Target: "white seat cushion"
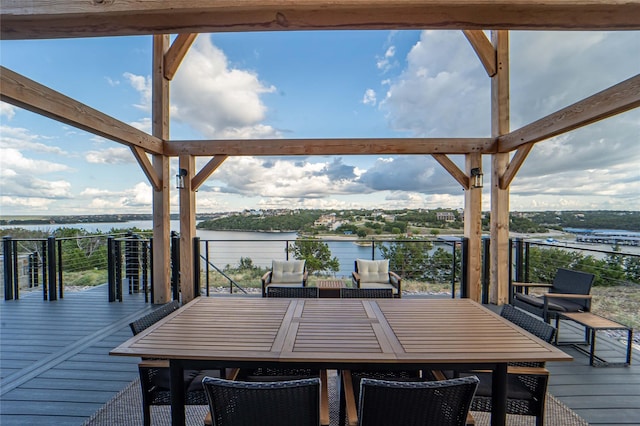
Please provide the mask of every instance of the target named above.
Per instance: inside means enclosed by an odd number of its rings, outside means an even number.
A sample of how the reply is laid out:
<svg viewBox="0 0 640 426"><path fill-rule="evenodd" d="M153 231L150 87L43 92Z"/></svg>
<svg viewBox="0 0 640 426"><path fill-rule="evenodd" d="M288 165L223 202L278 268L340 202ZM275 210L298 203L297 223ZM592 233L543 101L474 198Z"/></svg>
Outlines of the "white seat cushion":
<svg viewBox="0 0 640 426"><path fill-rule="evenodd" d="M390 284L389 271L389 259L379 260L369 260L357 259L357 271L360 276L361 288L363 283L377 283Z"/></svg>
<svg viewBox="0 0 640 426"><path fill-rule="evenodd" d="M292 261L273 261L272 266L272 271L271 284L279 283L292 284L302 284L304 278L305 260L294 260Z"/></svg>

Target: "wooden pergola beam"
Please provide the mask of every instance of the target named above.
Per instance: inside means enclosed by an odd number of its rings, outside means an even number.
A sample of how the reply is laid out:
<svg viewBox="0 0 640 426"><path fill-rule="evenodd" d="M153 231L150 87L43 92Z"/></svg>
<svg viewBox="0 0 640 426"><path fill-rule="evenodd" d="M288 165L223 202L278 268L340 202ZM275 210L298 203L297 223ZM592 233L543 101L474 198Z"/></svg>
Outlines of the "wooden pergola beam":
<svg viewBox="0 0 640 426"><path fill-rule="evenodd" d="M631 78L540 119L517 130L513 131L498 138L498 152L509 152L527 144L544 140L552 137L584 126L640 106L640 74Z"/></svg>
<svg viewBox="0 0 640 426"><path fill-rule="evenodd" d="M220 167L224 161L229 157L225 155L221 155L213 158L196 174L192 180L191 185L191 190L196 191L218 167Z"/></svg>
<svg viewBox="0 0 640 426"><path fill-rule="evenodd" d="M144 150L156 154L163 153L163 143L161 139L152 136L112 117L38 83L0 65L0 100L78 128L88 132L131 147L138 147Z"/></svg>
<svg viewBox="0 0 640 426"><path fill-rule="evenodd" d="M292 30L448 29L576 30L627 30L640 28L640 0L421 0L300 0L293 2L289 0L145 0L95 1L73 0L3 0L1 14L2 25L0 31L1 39L50 39L57 38L217 32Z"/></svg>
<svg viewBox="0 0 640 426"><path fill-rule="evenodd" d="M180 64L186 55L198 34L179 34L170 47L168 51L164 56L164 77L168 80L172 80L179 67Z"/></svg>
<svg viewBox="0 0 640 426"><path fill-rule="evenodd" d="M489 77L493 77L497 71L497 63L496 51L491 42L482 30L464 30L463 33L470 43L479 58Z"/></svg>
<svg viewBox="0 0 640 426"><path fill-rule="evenodd" d="M462 189L469 190L470 188L470 178L445 154L432 154L432 157L464 188Z"/></svg>
<svg viewBox="0 0 640 426"><path fill-rule="evenodd" d="M164 155L175 156L186 154L197 156L216 156L220 155L239 156L286 156L309 155L351 155L432 154L436 153L449 154L464 154L473 152L484 153L496 152L494 141L490 138L392 138L364 139L259 139L166 141Z"/></svg>
<svg viewBox="0 0 640 426"><path fill-rule="evenodd" d="M131 146L131 149L134 156L142 169L143 173L147 176L148 179L155 191L162 191L162 181L155 170L151 161L148 157L145 151L140 148L135 146Z"/></svg>

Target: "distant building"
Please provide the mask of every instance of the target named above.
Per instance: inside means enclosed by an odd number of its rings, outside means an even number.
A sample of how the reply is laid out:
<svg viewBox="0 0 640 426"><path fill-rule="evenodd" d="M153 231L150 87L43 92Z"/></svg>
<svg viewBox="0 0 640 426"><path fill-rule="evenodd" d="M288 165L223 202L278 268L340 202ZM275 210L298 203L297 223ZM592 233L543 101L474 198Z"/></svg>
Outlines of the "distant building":
<svg viewBox="0 0 640 426"><path fill-rule="evenodd" d="M455 221L455 216L453 212L436 212L436 220L440 221L451 222Z"/></svg>

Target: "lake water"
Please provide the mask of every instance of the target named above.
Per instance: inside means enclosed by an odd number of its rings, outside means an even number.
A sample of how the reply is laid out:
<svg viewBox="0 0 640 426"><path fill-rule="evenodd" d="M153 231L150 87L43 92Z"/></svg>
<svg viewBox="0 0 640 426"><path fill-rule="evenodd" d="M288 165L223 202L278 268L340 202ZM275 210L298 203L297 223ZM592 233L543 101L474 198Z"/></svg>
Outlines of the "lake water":
<svg viewBox="0 0 640 426"><path fill-rule="evenodd" d="M273 260L283 260L287 258L286 246L296 240L297 232L256 232L234 231L214 231L197 229L196 234L208 248L210 262L222 269L227 265L238 266L241 258L250 258L255 266L270 267ZM341 260L340 268L336 276L349 277L354 269L354 261L358 258L372 259L372 248L358 245L352 241L326 241L333 256ZM130 222L62 224L57 225L23 225L19 228L51 232L58 228L84 229L90 232L98 232L108 233L114 229L137 228L143 230L152 230L152 221L132 221ZM170 225L171 230L179 233L180 225L179 220L171 220ZM381 258L381 253L377 249L374 254L376 260ZM14 226L0 226L0 229L8 229ZM201 254L205 255L204 247Z"/></svg>
<svg viewBox="0 0 640 426"><path fill-rule="evenodd" d="M208 245L209 261L218 267L223 269L226 265L237 266L242 258L250 258L255 266L270 267L272 260L283 260L287 257L286 246L294 241L298 235L294 232L265 232L219 231L203 230L197 229L196 234L204 243ZM354 268L354 262L356 258L372 259L379 259L383 256L377 248L373 254L371 246L361 246L352 241L326 241L333 255L342 261L337 276L349 277ZM133 227L144 230L152 230L152 221L139 221L108 223L87 223L52 225L24 225L20 228L31 230L42 230L50 232L60 227L84 229L90 232L98 231L106 233L114 229L124 229ZM579 250L596 250L611 251L611 245L587 244L579 244L575 242L559 241L552 244L561 248ZM621 246L622 252L636 254L640 254L640 247ZM179 220L171 220L170 224L171 230L179 233L180 225ZM437 245L448 251L453 250L450 244ZM606 254L587 252L597 258L604 258ZM4 225L0 229L5 229L13 227ZM205 248L201 253L205 256ZM544 243L544 238L539 241Z"/></svg>

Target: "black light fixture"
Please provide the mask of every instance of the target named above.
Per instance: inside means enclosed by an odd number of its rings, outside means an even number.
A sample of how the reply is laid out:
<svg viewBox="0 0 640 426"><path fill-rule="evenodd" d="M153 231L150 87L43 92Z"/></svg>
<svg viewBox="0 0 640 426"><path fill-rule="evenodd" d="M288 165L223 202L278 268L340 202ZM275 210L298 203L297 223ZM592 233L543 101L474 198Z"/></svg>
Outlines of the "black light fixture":
<svg viewBox="0 0 640 426"><path fill-rule="evenodd" d="M480 168L472 168L471 171L471 187L474 188L482 188L483 186L483 174Z"/></svg>
<svg viewBox="0 0 640 426"><path fill-rule="evenodd" d="M178 174L176 174L176 188L179 189L184 189L185 187L185 183L184 179L187 175L188 173L186 169L181 168L178 170Z"/></svg>

